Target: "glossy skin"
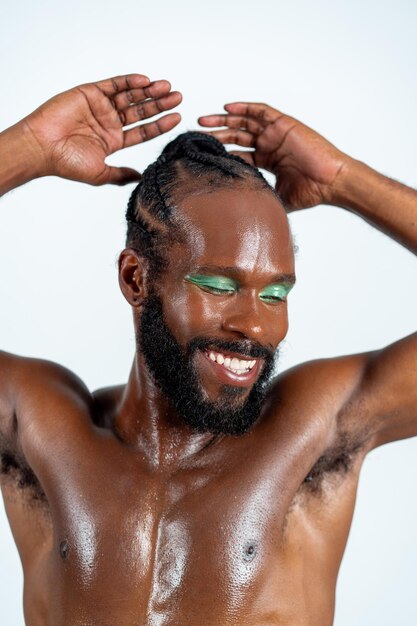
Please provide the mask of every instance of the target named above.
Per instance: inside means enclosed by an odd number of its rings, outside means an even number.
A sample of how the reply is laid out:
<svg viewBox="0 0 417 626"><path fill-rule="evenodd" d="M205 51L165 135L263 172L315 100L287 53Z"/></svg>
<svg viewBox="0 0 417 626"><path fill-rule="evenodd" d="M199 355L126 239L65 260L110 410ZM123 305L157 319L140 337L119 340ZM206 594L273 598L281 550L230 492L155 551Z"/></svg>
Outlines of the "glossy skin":
<svg viewBox="0 0 417 626"><path fill-rule="evenodd" d="M156 386L138 349L127 385L90 393L76 376L53 363L0 353L0 428L2 448L34 473L46 497L35 501L36 487L18 487L19 469L13 468L1 479L5 505L23 565L25 577L25 612L27 625L218 626L330 626L333 622L335 585L352 518L359 472L365 455L374 446L417 434L416 336L410 337L380 352L306 363L283 374L274 383L257 424L242 437L218 437L192 432L173 411ZM271 193L234 186L213 193L186 197L179 208L188 238L170 250L169 267L158 284L167 324L182 347L198 335L260 343L275 350L287 333L287 302L268 303L259 298L265 286L294 273L292 242L284 209ZM226 128L215 132L223 140L255 147L249 158L272 169L278 178L281 195L291 210L326 200L349 207L415 250L417 238L411 219L417 209L417 194L349 159L311 130L265 105L230 104L233 114L200 119L205 126L226 124ZM150 285L146 264L129 248L120 256L120 286L133 311L136 329ZM8 145L30 146L21 150L22 170L3 173L4 190L35 176L29 164L37 150L21 126L6 136ZM194 360L203 390L211 400L219 398L226 374L199 352ZM228 294L209 293L186 279L191 273L227 275L239 283L238 291ZM239 383L246 397L254 378ZM87 176L68 168L66 177ZM116 172L114 183L129 174Z"/></svg>

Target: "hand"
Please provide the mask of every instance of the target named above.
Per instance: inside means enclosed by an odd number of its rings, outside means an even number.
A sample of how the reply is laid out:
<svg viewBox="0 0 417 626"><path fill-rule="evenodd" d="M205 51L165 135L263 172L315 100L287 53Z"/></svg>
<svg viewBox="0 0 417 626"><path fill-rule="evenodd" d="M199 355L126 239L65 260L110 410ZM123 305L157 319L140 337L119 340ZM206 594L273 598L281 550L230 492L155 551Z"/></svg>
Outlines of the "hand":
<svg viewBox="0 0 417 626"><path fill-rule="evenodd" d="M268 170L276 176L276 188L288 210L311 207L323 203L332 204L335 197L336 181L347 163L349 158L317 133L297 120L282 113L265 104L259 104L238 102L225 105L226 114L204 116L199 118L200 125L207 127L225 126L226 128L209 132L224 144L233 144L247 148L254 148L250 151L232 151L252 165Z"/></svg>
<svg viewBox="0 0 417 626"><path fill-rule="evenodd" d="M106 183L123 184L140 179L140 174L131 168L111 167L105 163L105 158L116 151L151 139L172 129L181 119L179 113L171 113L151 122L124 130L125 126L150 118L161 112L174 108L182 101L180 92L172 92L170 82L163 80L152 82L147 77L136 73L82 85L55 96L19 123L25 126L25 135L31 137L41 163L40 175L54 175L95 185L101 185Z"/></svg>

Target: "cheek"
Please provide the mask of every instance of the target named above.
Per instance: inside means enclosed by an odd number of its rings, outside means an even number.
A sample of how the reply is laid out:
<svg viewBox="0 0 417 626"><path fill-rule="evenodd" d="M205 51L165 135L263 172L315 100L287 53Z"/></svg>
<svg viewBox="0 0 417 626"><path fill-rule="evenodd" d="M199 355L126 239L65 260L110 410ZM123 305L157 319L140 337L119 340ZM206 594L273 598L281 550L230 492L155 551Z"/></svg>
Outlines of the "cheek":
<svg viewBox="0 0 417 626"><path fill-rule="evenodd" d="M286 305L283 309L282 313L279 318L279 332L280 336L278 342L279 343L281 343L286 336L288 332L289 327L288 314L287 306Z"/></svg>
<svg viewBox="0 0 417 626"><path fill-rule="evenodd" d="M288 314L287 305L283 303L283 304L266 308L262 321L264 332L261 342L262 344L272 346L275 350L285 338L288 332L289 323L288 322Z"/></svg>
<svg viewBox="0 0 417 626"><path fill-rule="evenodd" d="M165 300L164 311L167 323L177 337L181 336L186 342L198 335L208 335L214 332L220 328L223 312L223 308L220 302L216 302L214 298L208 294L192 290L179 289L176 293L169 294Z"/></svg>

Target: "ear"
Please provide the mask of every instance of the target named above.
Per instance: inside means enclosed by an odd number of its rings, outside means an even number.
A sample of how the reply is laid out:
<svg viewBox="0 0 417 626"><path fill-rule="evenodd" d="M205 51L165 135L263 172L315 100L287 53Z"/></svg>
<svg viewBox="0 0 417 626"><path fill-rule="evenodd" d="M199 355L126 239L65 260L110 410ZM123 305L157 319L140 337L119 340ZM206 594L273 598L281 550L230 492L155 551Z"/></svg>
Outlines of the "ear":
<svg viewBox="0 0 417 626"><path fill-rule="evenodd" d="M119 284L122 292L127 301L134 307L140 307L146 297L146 289L147 263L134 249L128 248L121 252L118 263L119 271Z"/></svg>

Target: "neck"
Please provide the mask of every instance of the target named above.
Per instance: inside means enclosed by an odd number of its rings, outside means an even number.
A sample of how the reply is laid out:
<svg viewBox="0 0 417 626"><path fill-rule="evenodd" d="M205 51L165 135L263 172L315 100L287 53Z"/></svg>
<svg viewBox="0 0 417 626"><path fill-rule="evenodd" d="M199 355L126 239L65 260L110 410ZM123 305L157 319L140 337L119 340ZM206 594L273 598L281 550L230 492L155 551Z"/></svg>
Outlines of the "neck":
<svg viewBox="0 0 417 626"><path fill-rule="evenodd" d="M114 422L114 429L120 439L141 451L152 467L160 469L174 467L184 460L196 454L212 442L215 438L211 433L197 433L186 425L173 407L155 384L141 354L136 354L127 384L120 402Z"/></svg>

